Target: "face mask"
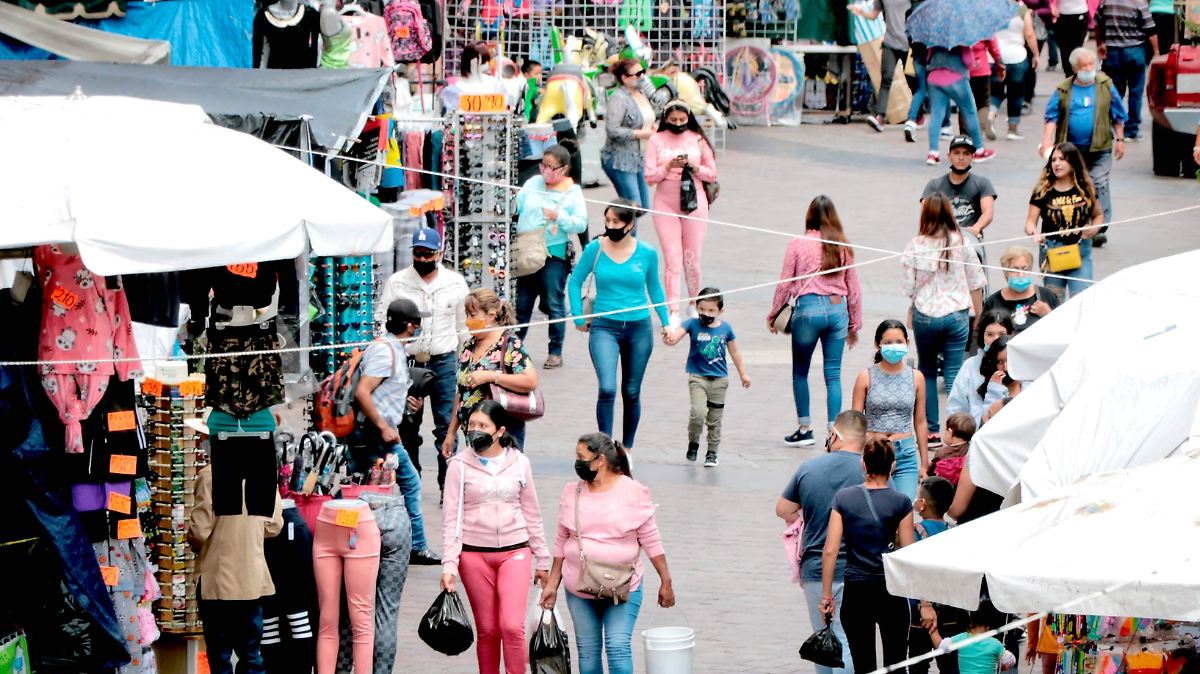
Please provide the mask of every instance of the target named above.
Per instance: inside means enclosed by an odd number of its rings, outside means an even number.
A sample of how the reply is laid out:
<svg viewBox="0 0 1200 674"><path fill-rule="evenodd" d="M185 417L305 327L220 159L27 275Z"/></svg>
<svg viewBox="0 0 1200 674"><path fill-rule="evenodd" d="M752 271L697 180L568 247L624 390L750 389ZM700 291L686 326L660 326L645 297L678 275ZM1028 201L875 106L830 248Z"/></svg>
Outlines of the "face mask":
<svg viewBox="0 0 1200 674"><path fill-rule="evenodd" d="M1007 284L1010 289L1016 292L1024 292L1030 288L1033 279L1028 276L1016 276L1007 278Z"/></svg>
<svg viewBox="0 0 1200 674"><path fill-rule="evenodd" d="M414 260L413 265L414 270L421 276L427 276L435 270L438 264L437 260Z"/></svg>
<svg viewBox="0 0 1200 674"><path fill-rule="evenodd" d="M598 471L589 467L593 460L575 460L575 472L581 479L589 483L594 481L597 476Z"/></svg>
<svg viewBox="0 0 1200 674"><path fill-rule="evenodd" d="M477 453L485 451L493 445L493 435L482 431L473 430L467 432L466 437L473 450Z"/></svg>
<svg viewBox="0 0 1200 674"><path fill-rule="evenodd" d="M1076 78L1079 83L1087 85L1094 83L1096 76L1095 70L1087 70L1083 71L1076 71Z"/></svg>
<svg viewBox="0 0 1200 674"><path fill-rule="evenodd" d="M707 327L711 326L715 322L716 318L715 316L703 315L699 315L698 319L702 326Z"/></svg>
<svg viewBox="0 0 1200 674"><path fill-rule="evenodd" d="M605 231L608 238L614 242L618 242L625 238L628 233L624 227L616 228L610 228L606 227Z"/></svg>
<svg viewBox="0 0 1200 674"><path fill-rule="evenodd" d="M950 168L951 172L957 175L964 175L970 172L971 168L971 165L968 165L964 168L960 169L952 165Z"/></svg>
<svg viewBox="0 0 1200 674"><path fill-rule="evenodd" d="M901 344L886 344L881 347L880 352L883 359L892 365L900 363L908 352L907 345Z"/></svg>
<svg viewBox="0 0 1200 674"><path fill-rule="evenodd" d="M681 134L687 130L687 124L677 124L663 123L663 129L675 134Z"/></svg>
<svg viewBox="0 0 1200 674"><path fill-rule="evenodd" d="M486 328L486 322L484 319L474 318L467 318L464 323L468 329L472 331L479 331Z"/></svg>

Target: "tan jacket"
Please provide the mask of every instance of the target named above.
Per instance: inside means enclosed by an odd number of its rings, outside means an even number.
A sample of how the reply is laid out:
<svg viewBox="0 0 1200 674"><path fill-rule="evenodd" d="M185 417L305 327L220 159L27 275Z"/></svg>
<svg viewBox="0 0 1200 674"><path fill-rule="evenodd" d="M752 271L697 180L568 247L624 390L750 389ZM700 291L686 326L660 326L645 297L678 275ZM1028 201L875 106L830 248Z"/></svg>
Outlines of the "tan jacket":
<svg viewBox="0 0 1200 674"><path fill-rule="evenodd" d="M207 600L252 600L275 594L275 589L264 556L264 538L277 536L283 526L281 500L276 492L273 517L269 518L244 514L233 516L214 516L212 504L212 478L211 467L205 467L199 473L195 489L196 503L188 521L188 538L198 556L197 565L201 581L201 598Z"/></svg>

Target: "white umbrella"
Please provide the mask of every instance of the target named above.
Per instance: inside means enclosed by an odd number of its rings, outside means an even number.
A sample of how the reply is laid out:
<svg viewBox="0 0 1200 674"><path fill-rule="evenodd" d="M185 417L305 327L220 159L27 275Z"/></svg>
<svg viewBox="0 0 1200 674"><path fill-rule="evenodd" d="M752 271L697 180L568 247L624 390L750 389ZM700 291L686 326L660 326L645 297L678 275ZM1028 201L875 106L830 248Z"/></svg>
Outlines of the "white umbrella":
<svg viewBox="0 0 1200 674"><path fill-rule="evenodd" d="M304 163L250 135L214 126L198 106L116 97L36 98L0 98L0 145L6 156L0 164L0 248L74 242L89 270L102 275L164 271L298 257L309 243L315 255L365 254L390 250L393 241L391 216Z"/></svg>
<svg viewBox="0 0 1200 674"><path fill-rule="evenodd" d="M1012 613L1058 611L1096 615L1126 615L1184 621L1200 621L1200 511L1194 490L1200 481L1200 443L1193 443L1189 452L1126 471L1098 475L1062 489L1050 496L1000 511L884 556L888 591L893 595L931 600L969 609L976 609L983 579L997 609Z"/></svg>

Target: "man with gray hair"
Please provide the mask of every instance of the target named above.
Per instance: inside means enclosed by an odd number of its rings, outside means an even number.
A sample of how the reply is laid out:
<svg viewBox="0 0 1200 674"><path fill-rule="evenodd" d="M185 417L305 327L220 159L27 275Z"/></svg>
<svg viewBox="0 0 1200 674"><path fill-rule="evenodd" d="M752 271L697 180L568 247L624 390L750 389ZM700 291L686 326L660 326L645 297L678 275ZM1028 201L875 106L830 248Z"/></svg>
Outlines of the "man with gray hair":
<svg viewBox="0 0 1200 674"><path fill-rule="evenodd" d="M1095 185L1106 223L1112 221L1112 211L1109 180L1114 155L1119 160L1124 156L1124 127L1128 114L1121 96L1111 78L1097 69L1097 55L1085 46L1071 52L1069 57L1074 73L1061 82L1048 100L1044 115L1045 125L1042 141L1038 148L1039 154L1048 159L1055 145L1069 141L1078 147L1084 156L1089 174ZM1107 239L1102 228L1093 239L1093 246L1100 247Z"/></svg>

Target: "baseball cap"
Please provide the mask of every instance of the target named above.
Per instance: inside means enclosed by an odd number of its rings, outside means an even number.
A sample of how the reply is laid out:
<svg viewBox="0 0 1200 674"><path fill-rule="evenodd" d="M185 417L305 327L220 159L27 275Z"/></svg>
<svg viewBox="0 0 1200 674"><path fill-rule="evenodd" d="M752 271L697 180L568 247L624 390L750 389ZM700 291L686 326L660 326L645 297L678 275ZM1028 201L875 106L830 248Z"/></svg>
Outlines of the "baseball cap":
<svg viewBox="0 0 1200 674"><path fill-rule="evenodd" d="M412 248L420 248L435 251L440 251L442 244L441 237L436 229L424 227L414 231L412 238Z"/></svg>
<svg viewBox="0 0 1200 674"><path fill-rule="evenodd" d="M971 152L975 152L977 148L969 136L959 136L953 137L948 148L952 150L958 147L967 147Z"/></svg>
<svg viewBox="0 0 1200 674"><path fill-rule="evenodd" d="M385 328L389 333L395 334L401 330L403 325L414 323L420 324L421 319L431 316L429 312L420 311L416 304L410 300L402 298L391 301L388 307Z"/></svg>

